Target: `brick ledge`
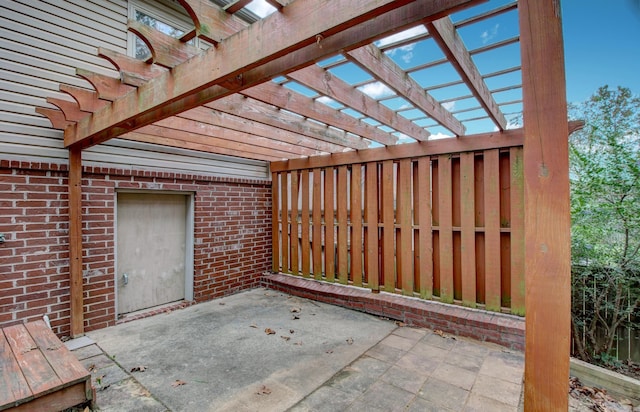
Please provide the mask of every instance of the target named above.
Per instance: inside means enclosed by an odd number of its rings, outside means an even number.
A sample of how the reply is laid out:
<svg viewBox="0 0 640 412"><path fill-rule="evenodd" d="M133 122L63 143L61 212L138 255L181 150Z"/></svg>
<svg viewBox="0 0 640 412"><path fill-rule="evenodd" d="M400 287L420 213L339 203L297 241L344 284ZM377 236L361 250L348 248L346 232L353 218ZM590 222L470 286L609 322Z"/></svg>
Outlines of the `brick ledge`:
<svg viewBox="0 0 640 412"><path fill-rule="evenodd" d="M524 318L511 315L452 305L382 292L374 293L367 289L335 284L278 273L274 274L267 273L262 276L262 283L264 287L294 295L401 321L408 325L437 329L450 334L498 344L516 350L524 351L525 331Z"/></svg>

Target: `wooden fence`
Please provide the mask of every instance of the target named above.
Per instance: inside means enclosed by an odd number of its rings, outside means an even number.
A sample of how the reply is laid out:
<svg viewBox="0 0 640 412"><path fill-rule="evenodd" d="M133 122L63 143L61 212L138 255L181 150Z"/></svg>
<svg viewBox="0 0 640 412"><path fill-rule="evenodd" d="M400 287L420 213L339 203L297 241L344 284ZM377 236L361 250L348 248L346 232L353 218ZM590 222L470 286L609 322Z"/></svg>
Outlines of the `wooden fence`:
<svg viewBox="0 0 640 412"><path fill-rule="evenodd" d="M273 271L406 295L524 315L524 224L522 147L509 148L335 165L293 170L278 170L272 173L273 235Z"/></svg>

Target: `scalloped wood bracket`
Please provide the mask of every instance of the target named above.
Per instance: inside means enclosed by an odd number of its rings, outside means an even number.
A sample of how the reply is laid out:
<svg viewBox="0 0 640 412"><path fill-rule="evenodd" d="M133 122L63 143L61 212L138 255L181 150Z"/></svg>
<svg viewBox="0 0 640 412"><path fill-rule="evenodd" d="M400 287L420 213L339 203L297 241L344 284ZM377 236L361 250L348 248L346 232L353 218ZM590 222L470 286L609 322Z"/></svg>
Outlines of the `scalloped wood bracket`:
<svg viewBox="0 0 640 412"><path fill-rule="evenodd" d="M56 106L63 112L64 116L67 121L77 122L90 115L92 113L88 112L82 111L76 101L69 101L51 97L47 97L46 100L49 103Z"/></svg>
<svg viewBox="0 0 640 412"><path fill-rule="evenodd" d="M126 84L137 86L151 79L159 76L167 72L167 68L161 66L148 63L115 51L99 47L98 50L98 56L104 58L114 65L121 74L121 80Z"/></svg>
<svg viewBox="0 0 640 412"><path fill-rule="evenodd" d="M200 50L193 46L184 43L179 39L174 38L142 23L129 19L128 24L128 30L137 35L150 49L152 56L151 62L164 66L168 68L172 68L196 55L200 54Z"/></svg>
<svg viewBox="0 0 640 412"><path fill-rule="evenodd" d="M107 100L112 102L124 96L135 89L135 87L123 84L119 78L115 78L103 75L83 69L76 69L76 74L90 82L98 93L98 97L101 99Z"/></svg>
<svg viewBox="0 0 640 412"><path fill-rule="evenodd" d="M67 93L78 103L80 110L92 113L98 111L110 103L109 102L98 98L98 94L94 91L65 84L60 84L60 91Z"/></svg>
<svg viewBox="0 0 640 412"><path fill-rule="evenodd" d="M38 113L48 118L52 125L56 129L60 129L64 130L68 126L76 122L67 121L62 111L48 108L40 107L36 107L35 110Z"/></svg>

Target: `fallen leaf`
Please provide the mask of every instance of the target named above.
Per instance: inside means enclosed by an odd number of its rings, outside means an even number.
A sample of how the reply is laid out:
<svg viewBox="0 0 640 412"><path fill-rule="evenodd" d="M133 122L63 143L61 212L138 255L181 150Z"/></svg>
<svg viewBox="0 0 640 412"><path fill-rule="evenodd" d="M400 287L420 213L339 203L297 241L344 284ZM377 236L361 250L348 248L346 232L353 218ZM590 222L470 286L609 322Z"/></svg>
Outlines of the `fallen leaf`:
<svg viewBox="0 0 640 412"><path fill-rule="evenodd" d="M181 380L175 380L171 385L172 387L176 387L186 385L186 382Z"/></svg>
<svg viewBox="0 0 640 412"><path fill-rule="evenodd" d="M276 332L270 328L266 328L265 331L265 332L267 335L271 335L276 334Z"/></svg>
<svg viewBox="0 0 640 412"><path fill-rule="evenodd" d="M404 327L407 325L403 322L399 321L395 321L396 326L400 327Z"/></svg>
<svg viewBox="0 0 640 412"><path fill-rule="evenodd" d="M286 341L289 341L290 339L290 337L288 336L279 336Z"/></svg>
<svg viewBox="0 0 640 412"><path fill-rule="evenodd" d="M300 317L296 315L293 315L292 318L292 320L296 320L300 319Z"/></svg>
<svg viewBox="0 0 640 412"><path fill-rule="evenodd" d="M293 308L290 308L291 313L299 313L301 312L301 308L295 307L291 307Z"/></svg>
<svg viewBox="0 0 640 412"><path fill-rule="evenodd" d="M436 330L438 329L434 330L434 333L444 338L446 337L444 332L441 330Z"/></svg>
<svg viewBox="0 0 640 412"><path fill-rule="evenodd" d="M267 395L271 394L271 390L267 387L264 385L262 385L260 389L255 393L258 395Z"/></svg>
<svg viewBox="0 0 640 412"><path fill-rule="evenodd" d="M141 365L139 366L134 367L129 371L132 372L143 372L148 368L145 366Z"/></svg>
<svg viewBox="0 0 640 412"><path fill-rule="evenodd" d="M295 333L296 332L292 329L290 329L289 332L291 334Z"/></svg>
<svg viewBox="0 0 640 412"><path fill-rule="evenodd" d="M255 324L251 324L250 327L253 328L257 328L257 325Z"/></svg>
<svg viewBox="0 0 640 412"><path fill-rule="evenodd" d="M324 353L331 354L333 353L333 350L328 350Z"/></svg>
<svg viewBox="0 0 640 412"><path fill-rule="evenodd" d="M346 339L346 341L349 345L353 344L354 341L353 338L349 337L351 338Z"/></svg>
<svg viewBox="0 0 640 412"><path fill-rule="evenodd" d="M91 364L88 368L89 372L91 372L97 369L97 368L95 364Z"/></svg>

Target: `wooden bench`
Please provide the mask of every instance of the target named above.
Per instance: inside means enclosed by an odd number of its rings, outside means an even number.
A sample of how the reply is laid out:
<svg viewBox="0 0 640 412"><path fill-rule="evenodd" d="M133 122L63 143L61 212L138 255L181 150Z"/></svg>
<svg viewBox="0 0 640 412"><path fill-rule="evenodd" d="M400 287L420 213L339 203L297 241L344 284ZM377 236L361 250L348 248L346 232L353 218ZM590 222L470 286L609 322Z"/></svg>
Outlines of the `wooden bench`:
<svg viewBox="0 0 640 412"><path fill-rule="evenodd" d="M44 323L40 320L22 325L16 325L3 328L0 334L0 411L40 411L44 412L59 411L72 407L89 403L93 400L93 392L91 384L91 375Z"/></svg>

